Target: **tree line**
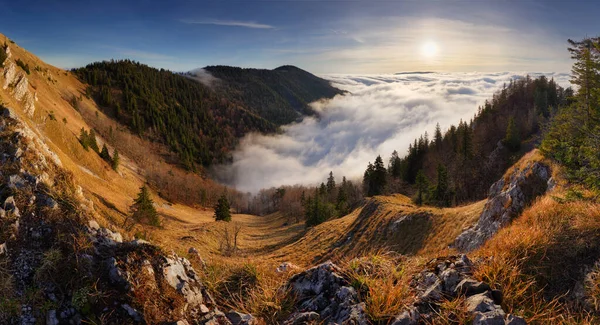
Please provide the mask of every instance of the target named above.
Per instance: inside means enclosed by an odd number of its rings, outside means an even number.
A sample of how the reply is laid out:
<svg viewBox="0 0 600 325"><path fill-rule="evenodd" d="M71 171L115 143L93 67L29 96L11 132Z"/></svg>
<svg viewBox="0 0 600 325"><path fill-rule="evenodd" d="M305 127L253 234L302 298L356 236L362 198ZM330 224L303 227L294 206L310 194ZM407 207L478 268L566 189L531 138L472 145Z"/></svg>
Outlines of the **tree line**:
<svg viewBox="0 0 600 325"><path fill-rule="evenodd" d="M129 60L112 60L89 64L83 68L75 69L74 73L84 82L89 84L87 94L96 100L105 113L130 128L133 133L151 140L164 143L177 155L180 164L190 170L196 170L203 166L229 161L230 157L229 152L235 147L238 138L251 131L269 133L277 131L277 126L244 108L242 104L231 101L217 94L202 84L184 76L162 69L157 69Z"/></svg>
<svg viewBox="0 0 600 325"><path fill-rule="evenodd" d="M569 177L571 181L583 183L596 191L600 190L600 38L594 37L576 41L568 39L569 45L568 50L573 60L571 83L577 86L578 90L569 103L559 109L546 131L541 147L542 152L565 166Z"/></svg>
<svg viewBox="0 0 600 325"><path fill-rule="evenodd" d="M563 89L553 80L543 76L533 79L527 76L511 81L493 95L492 99L484 103L470 121L461 121L444 131L437 125L431 139L427 132L410 144L405 156L401 156L397 151L393 151L386 167L381 156L377 157L373 164L369 163L364 174L363 183L364 192L369 196L393 193L400 193L413 196L416 203L443 206L450 206L485 198L490 185L503 175L504 171L525 153L539 143L541 132L559 110L569 104L573 92L571 88Z"/></svg>

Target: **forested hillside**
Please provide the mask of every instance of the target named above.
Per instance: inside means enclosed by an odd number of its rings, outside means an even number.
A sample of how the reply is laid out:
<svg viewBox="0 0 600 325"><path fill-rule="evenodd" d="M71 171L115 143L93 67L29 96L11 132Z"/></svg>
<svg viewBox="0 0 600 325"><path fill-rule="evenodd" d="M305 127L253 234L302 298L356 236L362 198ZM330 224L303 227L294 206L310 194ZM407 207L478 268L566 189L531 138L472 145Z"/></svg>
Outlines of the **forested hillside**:
<svg viewBox="0 0 600 325"><path fill-rule="evenodd" d="M293 66L282 66L273 70L259 69L245 69L227 66L209 66L204 69L220 80L215 86L223 96L242 103L251 110L267 120L279 125L287 124L296 121L303 115L311 115L315 113L308 104L323 98L331 98L338 94L342 95L343 91L333 87L326 80L316 77L308 72Z"/></svg>
<svg viewBox="0 0 600 325"><path fill-rule="evenodd" d="M426 133L411 144L405 157L394 150L386 168L382 158L378 156L374 164L369 164L364 176L364 190L368 196L389 193L414 194L417 204L427 203L442 206L448 206L485 198L491 184L501 176L509 166L539 142L541 132L552 116L569 103L574 93L570 88L565 90L544 76L534 79L528 76L510 82L494 95L492 99L481 106L471 121L463 121L443 132L438 125L432 138Z"/></svg>
<svg viewBox="0 0 600 325"><path fill-rule="evenodd" d="M572 68L572 83L578 87L578 92L571 103L560 110L549 127L541 147L544 154L554 159L566 167L571 181L580 182L597 191L600 187L600 37L586 38L580 41L569 40L569 51L575 61Z"/></svg>
<svg viewBox="0 0 600 325"><path fill-rule="evenodd" d="M108 61L93 63L74 71L80 79L89 84L88 92L107 113L139 135L160 141L166 144L179 156L181 163L189 169L193 169L199 165L208 165L228 160L228 152L234 148L238 138L251 131L266 132L274 132L277 128L274 124L245 109L239 104L217 95L207 87L193 80L163 69L159 70L128 60L121 61Z"/></svg>

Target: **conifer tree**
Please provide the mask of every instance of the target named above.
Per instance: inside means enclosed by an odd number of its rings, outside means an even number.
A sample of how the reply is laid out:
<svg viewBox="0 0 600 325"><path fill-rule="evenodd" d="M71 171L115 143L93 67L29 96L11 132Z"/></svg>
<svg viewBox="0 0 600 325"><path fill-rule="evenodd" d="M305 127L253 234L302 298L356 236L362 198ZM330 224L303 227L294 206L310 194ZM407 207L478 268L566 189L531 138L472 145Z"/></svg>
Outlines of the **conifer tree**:
<svg viewBox="0 0 600 325"><path fill-rule="evenodd" d="M111 158L107 147L104 143L102 149L100 153L100 157L107 162L111 164L111 168L112 166L112 160Z"/></svg>
<svg viewBox="0 0 600 325"><path fill-rule="evenodd" d="M416 176L417 195L416 198L415 203L419 205L423 204L425 200L424 195L425 197L425 191L427 190L428 182L423 170L419 170L419 171Z"/></svg>
<svg viewBox="0 0 600 325"><path fill-rule="evenodd" d="M215 207L215 212L214 216L216 221L224 221L228 222L231 221L230 206L229 201L225 192L224 192L218 200L217 204Z"/></svg>
<svg viewBox="0 0 600 325"><path fill-rule="evenodd" d="M89 146L94 152L99 153L100 151L97 142L95 131L94 129L90 129L88 137L88 142Z"/></svg>
<svg viewBox="0 0 600 325"><path fill-rule="evenodd" d="M79 141L85 150L88 151L89 149L89 136L87 131L82 127L80 131Z"/></svg>
<svg viewBox="0 0 600 325"><path fill-rule="evenodd" d="M363 189L364 193L368 195L369 192L370 194L371 179L374 171L374 167L371 162L369 162L366 170L365 171L363 178Z"/></svg>
<svg viewBox="0 0 600 325"><path fill-rule="evenodd" d="M153 202L150 196L149 190L146 185L142 186L138 195L130 209L132 214L132 219L137 223L145 224L149 224L153 226L160 226L160 222L158 216L158 214L154 207Z"/></svg>
<svg viewBox="0 0 600 325"><path fill-rule="evenodd" d="M443 206L450 206L451 202L451 194L449 190L449 182L447 169L441 164L439 164L437 170L437 183L433 191L433 195L438 205Z"/></svg>
<svg viewBox="0 0 600 325"><path fill-rule="evenodd" d="M439 123L437 123L434 135L434 139L433 141L435 145L436 149L440 149L443 141L441 129Z"/></svg>
<svg viewBox="0 0 600 325"><path fill-rule="evenodd" d="M381 156L377 156L373 166L373 170L372 174L370 178L369 191L369 196L379 195L383 194L385 188L387 184L387 171L382 160Z"/></svg>
<svg viewBox="0 0 600 325"><path fill-rule="evenodd" d="M509 120L507 128L506 135L504 139L504 145L508 147L510 151L518 151L520 148L520 143L521 143L519 131L514 119L515 118L511 116Z"/></svg>
<svg viewBox="0 0 600 325"><path fill-rule="evenodd" d="M598 91L600 80L600 64L598 47L599 47L600 38L586 38L580 41L574 41L570 39L568 41L570 45L568 49L572 56L570 57L576 61L572 67L572 78L571 83L579 87L578 94L578 98L580 103L585 109L587 113L587 118L586 122L589 123L594 115L596 115L600 103L599 98L600 95Z"/></svg>
<svg viewBox="0 0 600 325"><path fill-rule="evenodd" d="M399 178L401 175L401 160L399 157L398 153L395 149L392 153L389 163L389 171L390 175L394 178Z"/></svg>
<svg viewBox="0 0 600 325"><path fill-rule="evenodd" d="M327 180L327 185L326 183L327 191L328 195L333 195L334 191L335 191L336 185L334 177L332 171L330 171L329 176Z"/></svg>
<svg viewBox="0 0 600 325"><path fill-rule="evenodd" d="M111 165L112 169L116 171L117 171L120 163L120 159L119 154L116 148L115 148L113 152L112 160Z"/></svg>

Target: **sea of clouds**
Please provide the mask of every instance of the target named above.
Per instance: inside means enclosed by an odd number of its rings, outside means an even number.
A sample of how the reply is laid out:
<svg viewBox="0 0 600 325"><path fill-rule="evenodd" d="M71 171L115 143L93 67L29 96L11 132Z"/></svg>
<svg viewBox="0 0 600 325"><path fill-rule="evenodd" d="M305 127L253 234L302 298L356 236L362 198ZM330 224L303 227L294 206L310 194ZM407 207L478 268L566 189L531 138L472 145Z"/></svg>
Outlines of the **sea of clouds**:
<svg viewBox="0 0 600 325"><path fill-rule="evenodd" d="M392 75L327 75L322 77L331 81L334 86L349 91L344 95L339 95L328 101L316 102L311 105L320 113L320 118L306 117L302 122L285 126L282 134L268 136L251 133L244 138L233 155L233 164L218 168L221 180L243 191L255 192L260 189L283 185L306 184L317 184L325 180L331 170L339 180L343 175L352 180L362 177L367 164L380 154L386 162L393 150L397 150L402 157L412 141L427 131L431 136L438 122L444 131L451 125L472 118L480 105L511 79L522 77L525 73L404 73ZM553 78L563 87L569 86L569 74L543 73L549 78ZM541 74L529 73L533 77Z"/></svg>

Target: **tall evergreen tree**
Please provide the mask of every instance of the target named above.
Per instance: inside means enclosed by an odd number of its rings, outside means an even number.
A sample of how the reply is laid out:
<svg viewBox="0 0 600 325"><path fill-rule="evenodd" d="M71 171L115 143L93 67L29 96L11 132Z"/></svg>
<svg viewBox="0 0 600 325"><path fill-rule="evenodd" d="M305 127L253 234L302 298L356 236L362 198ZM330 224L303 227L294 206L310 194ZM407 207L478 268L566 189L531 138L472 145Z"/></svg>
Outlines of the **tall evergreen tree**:
<svg viewBox="0 0 600 325"><path fill-rule="evenodd" d="M428 182L423 170L419 170L416 177L417 195L415 200L418 205L422 205L423 204L425 200L425 196L428 184Z"/></svg>
<svg viewBox="0 0 600 325"><path fill-rule="evenodd" d="M113 150L112 163L111 161L111 166L113 170L117 171L120 163L120 159L119 154L116 148Z"/></svg>
<svg viewBox="0 0 600 325"><path fill-rule="evenodd" d="M88 142L89 146L94 152L99 153L100 153L100 151L97 143L96 134L94 129L90 129L88 137Z"/></svg>
<svg viewBox="0 0 600 325"><path fill-rule="evenodd" d="M504 139L504 145L508 147L511 151L519 151L521 142L519 130L516 124L515 120L513 116L511 116L509 120L506 132L506 135Z"/></svg>
<svg viewBox="0 0 600 325"><path fill-rule="evenodd" d="M370 178L369 191L368 195L370 196L379 195L383 194L387 184L387 171L382 160L381 156L377 156L373 165L373 171Z"/></svg>
<svg viewBox="0 0 600 325"><path fill-rule="evenodd" d="M151 199L149 190L146 185L142 186L138 195L130 209L132 214L132 218L135 222L143 224L149 224L153 226L160 226L160 222L158 216L158 214L154 207L152 198Z"/></svg>
<svg viewBox="0 0 600 325"><path fill-rule="evenodd" d="M580 103L585 109L587 113L587 122L588 124L597 112L600 103L599 98L600 94L598 91L600 80L599 73L600 63L598 50L599 46L600 38L586 38L580 41L574 41L570 39L568 41L570 45L568 49L571 54L571 58L576 60L572 67L572 76L571 83L578 86L578 98Z"/></svg>
<svg viewBox="0 0 600 325"><path fill-rule="evenodd" d="M112 160L111 158L107 147L104 143L102 149L100 153L100 157L107 162L109 162L111 165L112 167Z"/></svg>
<svg viewBox="0 0 600 325"><path fill-rule="evenodd" d="M87 131L82 127L80 131L79 141L85 150L88 151L89 149L89 135Z"/></svg>
<svg viewBox="0 0 600 325"><path fill-rule="evenodd" d="M216 205L214 210L215 212L214 216L216 221L225 221L227 222L231 221L230 207L229 200L228 200L226 192L224 192L218 200L217 205Z"/></svg>
<svg viewBox="0 0 600 325"><path fill-rule="evenodd" d="M439 123L437 123L436 126L434 135L434 139L433 141L436 148L436 149L440 149L442 144L443 139L441 129Z"/></svg>
<svg viewBox="0 0 600 325"><path fill-rule="evenodd" d="M395 149L392 153L389 163L389 171L390 175L394 178L398 178L401 176L402 170L401 162L402 162L396 150Z"/></svg>
<svg viewBox="0 0 600 325"><path fill-rule="evenodd" d="M449 186L449 182L447 169L441 164L439 164L437 170L437 183L433 191L433 196L438 205L443 206L450 206L452 200L450 191Z"/></svg>

